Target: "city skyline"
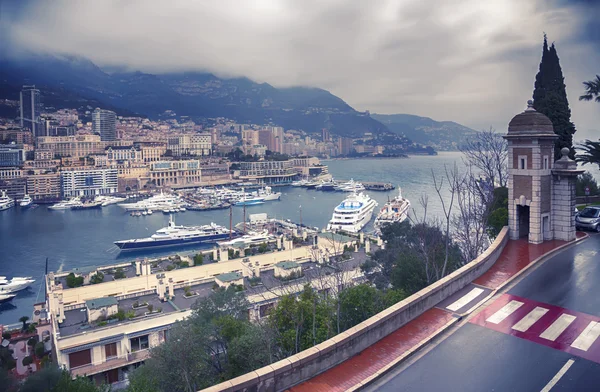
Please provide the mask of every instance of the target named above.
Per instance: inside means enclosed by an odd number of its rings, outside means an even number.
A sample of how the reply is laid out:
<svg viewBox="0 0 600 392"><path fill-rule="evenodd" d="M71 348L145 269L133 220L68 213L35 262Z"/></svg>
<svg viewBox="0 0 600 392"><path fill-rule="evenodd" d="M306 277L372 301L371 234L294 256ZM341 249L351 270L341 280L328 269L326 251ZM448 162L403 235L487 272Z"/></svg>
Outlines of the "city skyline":
<svg viewBox="0 0 600 392"><path fill-rule="evenodd" d="M540 58L543 31L547 32L550 40L556 42L564 73L578 139L592 136L599 117L596 107L576 100L583 90L581 83L592 78L598 72L594 67L600 56L590 21L598 6L576 1L497 2L492 5L464 0L452 5L451 10L442 5L407 2L389 2L366 6L355 3L317 3L307 6L292 2L273 4L261 2L239 8L218 4L163 6L159 3L143 9L141 2L133 2L122 9L109 2L81 3L54 2L51 6L35 1L3 6L0 31L6 33L9 53L28 51L85 56L106 69L124 69L157 72L201 70L224 76L244 76L278 86L300 85L326 88L358 109L381 113L408 113L457 122L479 129L493 126L501 130L504 125L502 119L523 108L531 93ZM179 22L190 20L190 29L170 29L171 20ZM103 28L93 20L110 20L112 29ZM36 18L41 14L50 14L52 18Z"/></svg>

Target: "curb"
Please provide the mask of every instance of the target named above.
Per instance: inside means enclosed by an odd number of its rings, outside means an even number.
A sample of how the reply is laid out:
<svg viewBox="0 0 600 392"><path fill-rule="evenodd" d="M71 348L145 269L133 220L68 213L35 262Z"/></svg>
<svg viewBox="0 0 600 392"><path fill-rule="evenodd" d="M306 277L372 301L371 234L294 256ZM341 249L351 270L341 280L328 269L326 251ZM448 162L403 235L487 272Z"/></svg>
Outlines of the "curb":
<svg viewBox="0 0 600 392"><path fill-rule="evenodd" d="M409 358L430 342L462 319L461 317L454 317L445 324L445 325L441 327L432 334L419 342L415 345L389 363L372 375L351 387L345 391L357 391L369 385L401 363Z"/></svg>

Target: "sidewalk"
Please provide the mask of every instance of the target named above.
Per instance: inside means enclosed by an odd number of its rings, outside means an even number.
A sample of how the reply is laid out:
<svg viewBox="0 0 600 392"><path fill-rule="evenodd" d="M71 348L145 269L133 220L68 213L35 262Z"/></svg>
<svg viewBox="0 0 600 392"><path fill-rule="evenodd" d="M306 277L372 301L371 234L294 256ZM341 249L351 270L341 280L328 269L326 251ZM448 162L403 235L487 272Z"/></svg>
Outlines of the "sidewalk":
<svg viewBox="0 0 600 392"><path fill-rule="evenodd" d="M395 365L403 355L409 354L442 332L444 327L456 316L444 306L432 308L355 356L307 381L290 388L289 391L296 392L343 391L350 389L357 389L362 381L371 378L376 378L381 369ZM495 264L483 275L474 281L475 285L496 289L501 286L542 256L568 243L564 241L553 240L537 245L529 244L525 239L519 240L509 240ZM577 231L577 240L581 239L587 235Z"/></svg>

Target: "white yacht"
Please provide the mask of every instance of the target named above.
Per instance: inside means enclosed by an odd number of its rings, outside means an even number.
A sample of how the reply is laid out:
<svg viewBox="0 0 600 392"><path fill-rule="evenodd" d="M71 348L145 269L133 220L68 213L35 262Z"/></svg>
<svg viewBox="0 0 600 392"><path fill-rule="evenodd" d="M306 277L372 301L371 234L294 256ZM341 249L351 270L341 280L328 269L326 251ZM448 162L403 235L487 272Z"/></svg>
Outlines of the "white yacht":
<svg viewBox="0 0 600 392"><path fill-rule="evenodd" d="M13 207L15 203L13 199L7 196L6 192L2 191L0 194L0 211L6 210Z"/></svg>
<svg viewBox="0 0 600 392"><path fill-rule="evenodd" d="M153 196L147 199L132 203L123 203L117 204L123 208L127 211L144 211L149 209L158 210L170 209L174 207L179 207L183 202L179 196L175 195L170 195L162 193Z"/></svg>
<svg viewBox="0 0 600 392"><path fill-rule="evenodd" d="M30 277L15 277L9 280L4 276L0 276L0 294L8 294L23 290L30 286L30 285L36 281Z"/></svg>
<svg viewBox="0 0 600 392"><path fill-rule="evenodd" d="M310 181L307 179L300 179L302 180L295 181L291 183L291 186L298 187L302 187L308 185Z"/></svg>
<svg viewBox="0 0 600 392"><path fill-rule="evenodd" d="M55 204L48 207L48 209L57 210L66 210L71 209L75 207L81 207L83 204L78 196L73 198L67 201L63 201Z"/></svg>
<svg viewBox="0 0 600 392"><path fill-rule="evenodd" d="M365 189L364 185L351 179L351 180L345 183L339 184L335 189L340 191L349 192L359 192L365 190Z"/></svg>
<svg viewBox="0 0 600 392"><path fill-rule="evenodd" d="M393 199L388 201L382 208L376 218L374 224L376 230L380 232L382 226L389 223L402 222L407 218L411 204L410 201L402 196L401 190L399 187L399 194Z"/></svg>
<svg viewBox="0 0 600 392"><path fill-rule="evenodd" d="M281 194L281 192L273 192L271 186L267 186L262 189L259 189L256 195L264 198L264 201L280 200Z"/></svg>
<svg viewBox="0 0 600 392"><path fill-rule="evenodd" d="M371 220L374 208L379 204L375 200L371 199L369 195L362 193L353 193L341 202L334 210L332 217L327 226L327 230L341 230L355 233L358 232Z"/></svg>
<svg viewBox="0 0 600 392"><path fill-rule="evenodd" d="M96 201L100 202L102 207L103 207L114 204L121 203L127 200L126 198L113 196L100 195L95 197L95 201Z"/></svg>
<svg viewBox="0 0 600 392"><path fill-rule="evenodd" d="M218 244L222 246L245 246L249 245L260 244L274 239L274 237L267 232L269 231L259 232L250 232L247 234L232 240L219 242Z"/></svg>
<svg viewBox="0 0 600 392"><path fill-rule="evenodd" d="M21 201L20 200L19 206L24 209L30 207L33 203L33 201L31 197L27 194L25 194L25 195Z"/></svg>

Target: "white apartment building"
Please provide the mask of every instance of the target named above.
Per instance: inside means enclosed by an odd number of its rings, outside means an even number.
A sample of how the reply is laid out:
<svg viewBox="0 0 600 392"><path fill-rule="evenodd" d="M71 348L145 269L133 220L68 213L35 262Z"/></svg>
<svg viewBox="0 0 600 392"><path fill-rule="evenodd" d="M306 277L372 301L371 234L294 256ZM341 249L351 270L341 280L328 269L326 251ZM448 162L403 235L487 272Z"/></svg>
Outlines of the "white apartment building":
<svg viewBox="0 0 600 392"><path fill-rule="evenodd" d="M62 196L66 198L81 196L91 196L116 193L118 189L118 170L111 168L107 169L93 168L67 170L60 172L61 184L61 188Z"/></svg>
<svg viewBox="0 0 600 392"><path fill-rule="evenodd" d="M211 154L212 150L212 136L209 132L204 134L190 134L174 136L168 138L168 150L171 150L173 156L206 156Z"/></svg>

